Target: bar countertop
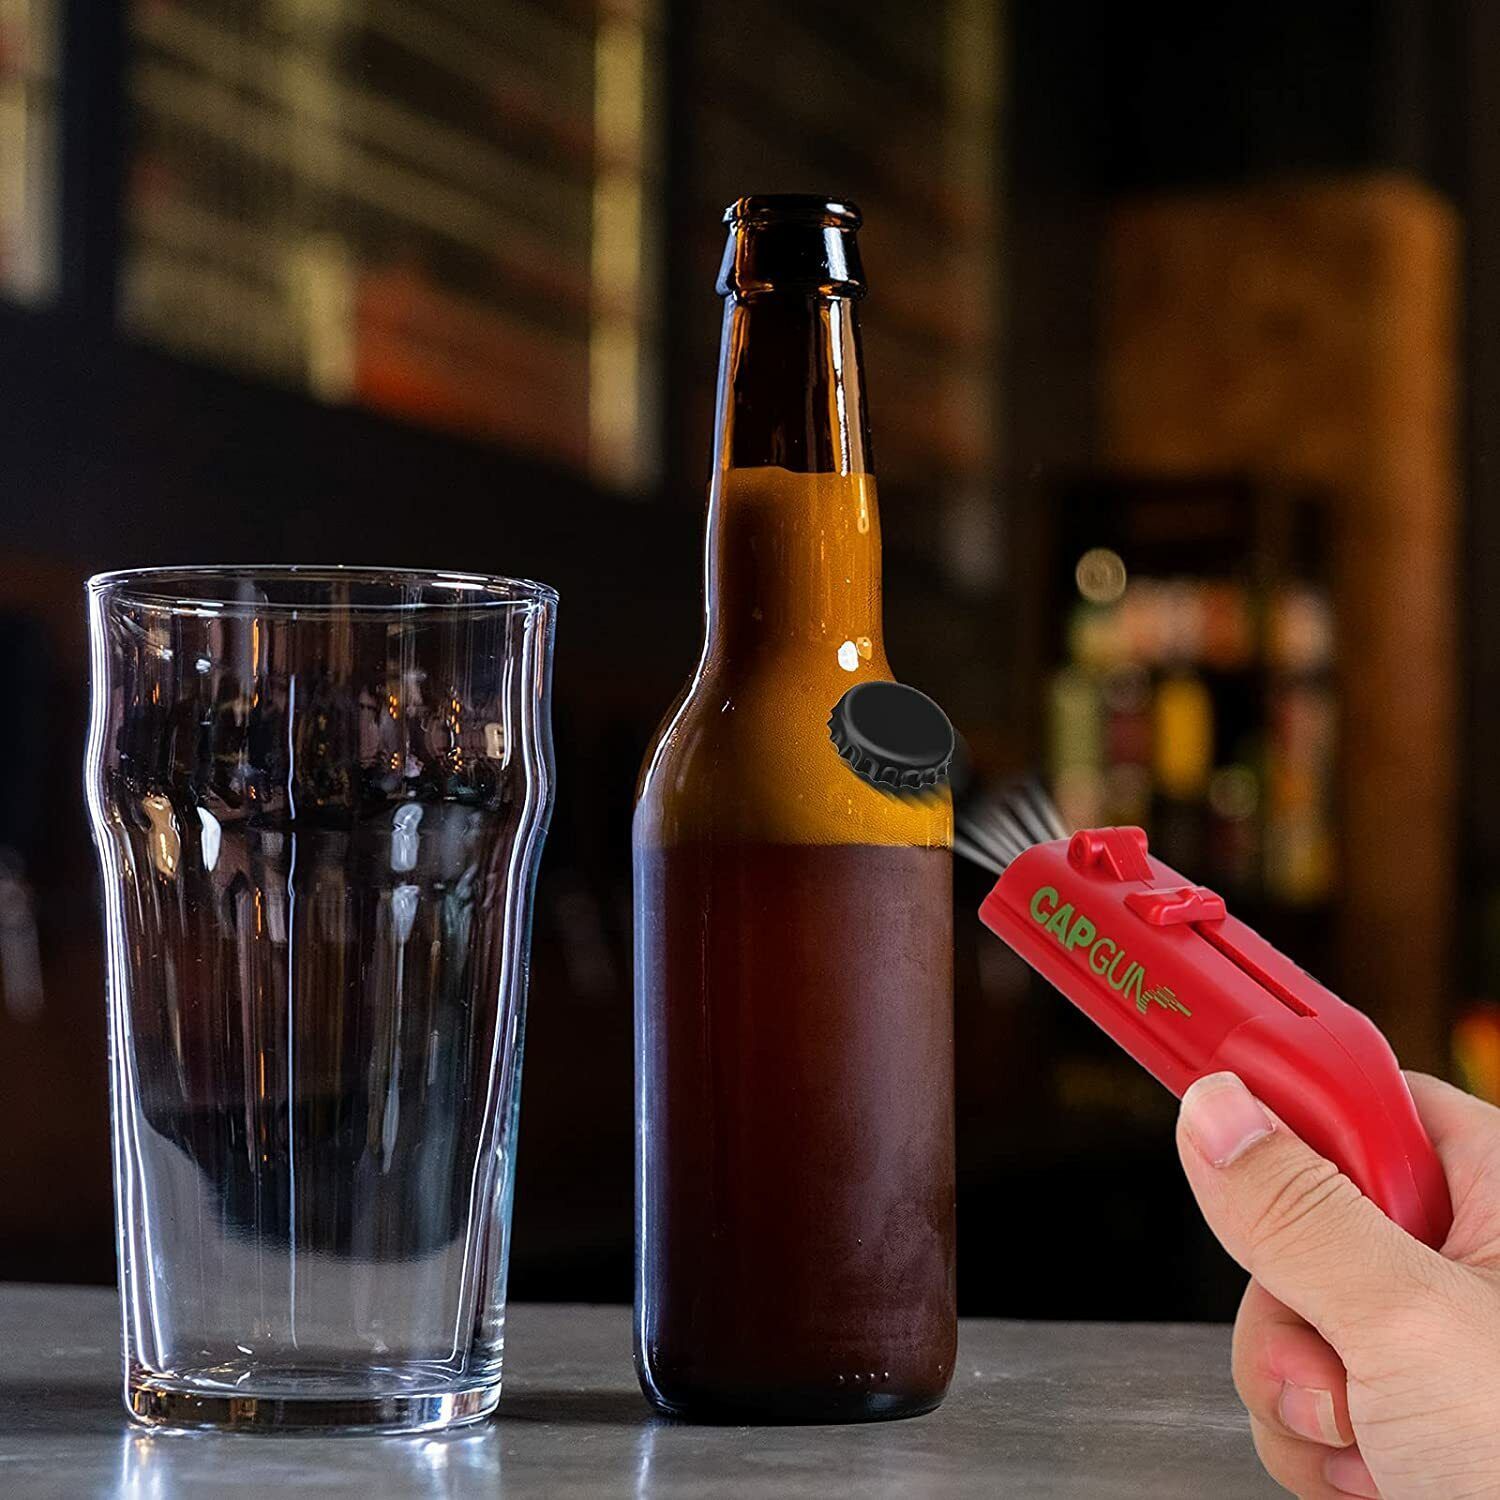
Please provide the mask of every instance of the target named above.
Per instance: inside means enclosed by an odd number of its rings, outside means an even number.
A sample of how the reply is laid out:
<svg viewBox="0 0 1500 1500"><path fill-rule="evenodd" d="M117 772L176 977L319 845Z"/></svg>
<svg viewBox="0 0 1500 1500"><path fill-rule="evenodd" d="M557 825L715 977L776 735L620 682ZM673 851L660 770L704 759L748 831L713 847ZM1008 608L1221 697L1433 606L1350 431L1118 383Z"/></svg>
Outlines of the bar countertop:
<svg viewBox="0 0 1500 1500"><path fill-rule="evenodd" d="M653 1419L639 1394L631 1364L629 1312L625 1308L520 1306L511 1309L505 1391L495 1421L441 1437L363 1438L149 1435L126 1420L119 1401L117 1305L112 1291L0 1285L0 1491L11 1500L249 1496L441 1500L461 1496L548 1497L673 1496L835 1500L839 1497L1066 1497L1077 1500L1206 1496L1227 1500L1281 1494L1259 1470L1228 1370L1227 1327L965 1321L953 1391L938 1412L913 1420L862 1425L761 1428L693 1426Z"/></svg>

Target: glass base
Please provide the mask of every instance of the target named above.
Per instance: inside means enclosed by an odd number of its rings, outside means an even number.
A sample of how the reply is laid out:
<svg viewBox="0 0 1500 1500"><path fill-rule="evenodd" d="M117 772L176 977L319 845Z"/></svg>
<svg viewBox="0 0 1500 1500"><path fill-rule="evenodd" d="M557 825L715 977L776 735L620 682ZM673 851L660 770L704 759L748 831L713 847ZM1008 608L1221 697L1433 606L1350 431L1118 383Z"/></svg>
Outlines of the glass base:
<svg viewBox="0 0 1500 1500"><path fill-rule="evenodd" d="M499 1383L447 1390L396 1392L387 1394L315 1393L293 1395L217 1391L142 1373L128 1377L124 1402L132 1418L150 1428L183 1431L303 1432L385 1434L439 1431L483 1420L494 1412L502 1390Z"/></svg>

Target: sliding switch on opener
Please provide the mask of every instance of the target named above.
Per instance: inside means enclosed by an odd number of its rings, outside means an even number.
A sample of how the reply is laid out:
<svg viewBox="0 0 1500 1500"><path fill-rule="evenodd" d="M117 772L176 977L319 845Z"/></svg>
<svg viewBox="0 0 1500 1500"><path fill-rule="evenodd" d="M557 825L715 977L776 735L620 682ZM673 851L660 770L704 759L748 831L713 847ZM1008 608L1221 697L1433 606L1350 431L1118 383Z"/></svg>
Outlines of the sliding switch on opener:
<svg viewBox="0 0 1500 1500"><path fill-rule="evenodd" d="M1164 926L1224 920L1228 912L1222 897L1204 887L1191 885L1163 889L1149 889L1128 893L1123 900L1127 908L1153 926Z"/></svg>

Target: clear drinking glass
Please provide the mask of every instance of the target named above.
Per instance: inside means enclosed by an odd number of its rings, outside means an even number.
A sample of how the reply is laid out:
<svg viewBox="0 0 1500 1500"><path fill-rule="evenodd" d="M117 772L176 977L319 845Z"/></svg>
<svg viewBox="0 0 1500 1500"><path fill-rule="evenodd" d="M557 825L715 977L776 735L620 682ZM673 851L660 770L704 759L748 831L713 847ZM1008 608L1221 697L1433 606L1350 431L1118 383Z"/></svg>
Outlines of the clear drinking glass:
<svg viewBox="0 0 1500 1500"><path fill-rule="evenodd" d="M107 573L89 581L93 697L85 782L105 894L116 1202L128 1409L143 1423L178 1427L435 1429L485 1416L499 1397L532 889L554 787L549 694L556 593L537 583L460 574L308 567L224 568Z"/></svg>

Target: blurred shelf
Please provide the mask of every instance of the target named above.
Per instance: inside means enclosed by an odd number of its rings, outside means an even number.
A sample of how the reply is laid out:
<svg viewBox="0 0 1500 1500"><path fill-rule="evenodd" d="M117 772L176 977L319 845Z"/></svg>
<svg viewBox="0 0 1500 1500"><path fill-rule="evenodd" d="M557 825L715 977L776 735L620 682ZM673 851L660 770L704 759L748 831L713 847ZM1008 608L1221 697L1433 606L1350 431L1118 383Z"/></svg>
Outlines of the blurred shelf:
<svg viewBox="0 0 1500 1500"><path fill-rule="evenodd" d="M55 294L59 274L56 226L60 210L59 117L58 61L60 37L58 0L0 0L0 293L25 304L42 305Z"/></svg>

